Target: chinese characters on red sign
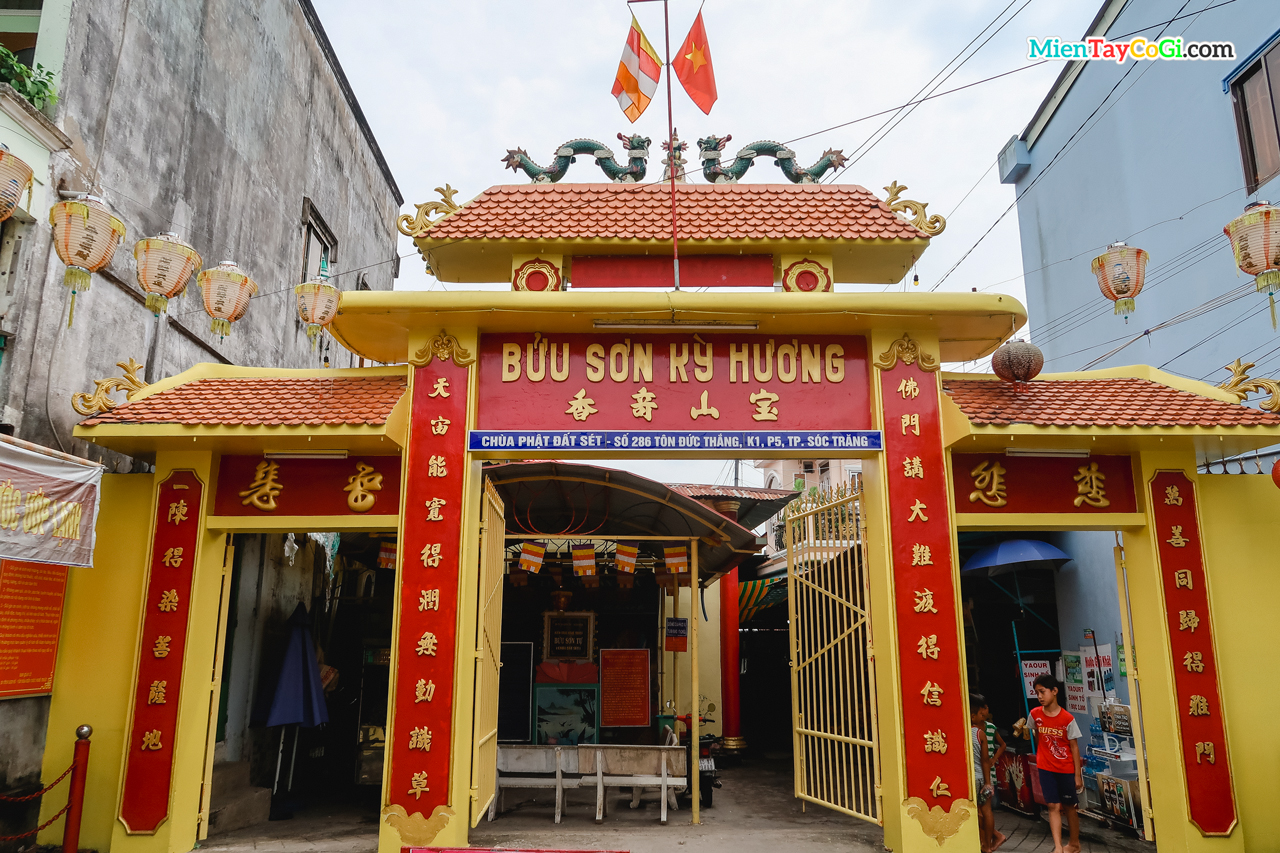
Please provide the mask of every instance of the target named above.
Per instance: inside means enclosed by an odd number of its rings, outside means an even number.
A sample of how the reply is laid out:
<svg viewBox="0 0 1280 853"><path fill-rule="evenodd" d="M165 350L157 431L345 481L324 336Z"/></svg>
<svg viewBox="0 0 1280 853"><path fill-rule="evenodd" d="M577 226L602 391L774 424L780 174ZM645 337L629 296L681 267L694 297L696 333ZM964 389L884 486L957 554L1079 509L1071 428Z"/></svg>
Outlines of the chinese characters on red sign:
<svg viewBox="0 0 1280 853"><path fill-rule="evenodd" d="M190 471L174 471L159 487L144 611L131 726L126 743L125 775L119 816L130 834L153 833L169 815L170 782L177 738L176 726L192 586L199 541L203 483Z"/></svg>
<svg viewBox="0 0 1280 853"><path fill-rule="evenodd" d="M1011 457L998 453L952 453L954 501L957 513L1135 513L1137 508L1131 462L1129 456L1049 457Z"/></svg>
<svg viewBox="0 0 1280 853"><path fill-rule="evenodd" d="M1174 675L1177 714L1181 739L1190 818L1204 835L1225 835L1231 832L1237 820L1221 702L1194 483L1181 471L1161 471L1151 480L1150 493Z"/></svg>
<svg viewBox="0 0 1280 853"><path fill-rule="evenodd" d="M865 338L845 336L780 338L760 335L603 335L571 334L551 337L517 334L483 336L480 347L478 429L482 429L743 430L870 429L870 417Z"/></svg>
<svg viewBox="0 0 1280 853"><path fill-rule="evenodd" d="M260 516L264 514L307 516L324 515L396 516L400 511L400 456L366 456L341 459L266 459L260 456L225 456L221 458L212 514L216 516Z"/></svg>
<svg viewBox="0 0 1280 853"><path fill-rule="evenodd" d="M907 799L918 798L927 810L937 805L949 813L956 799L972 799L968 769L969 724L961 675L957 604L953 584L953 533L949 519L947 483L942 442L937 364L926 370L913 342L903 339L877 361L884 418L884 445L895 606L898 631Z"/></svg>
<svg viewBox="0 0 1280 853"><path fill-rule="evenodd" d="M435 808L449 804L449 776L461 538L467 404L468 368L446 359L432 360L426 366L415 368L412 389L411 434L405 492L404 535L400 551L400 612L393 714L388 730L389 776L388 805L401 805L409 816L418 813L430 818Z"/></svg>

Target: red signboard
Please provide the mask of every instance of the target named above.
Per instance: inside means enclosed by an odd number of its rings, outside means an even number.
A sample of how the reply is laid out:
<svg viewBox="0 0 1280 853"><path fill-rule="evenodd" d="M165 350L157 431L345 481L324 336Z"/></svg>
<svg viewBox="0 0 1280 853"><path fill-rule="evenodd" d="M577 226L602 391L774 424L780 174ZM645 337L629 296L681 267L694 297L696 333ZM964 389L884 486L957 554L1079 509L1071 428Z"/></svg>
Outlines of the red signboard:
<svg viewBox="0 0 1280 853"><path fill-rule="evenodd" d="M366 456L341 459L267 459L262 456L223 456L220 461L213 515L236 516L398 515L400 502L401 461L399 456Z"/></svg>
<svg viewBox="0 0 1280 853"><path fill-rule="evenodd" d="M179 698L188 627L192 584L197 556L203 483L192 471L175 471L159 486L154 525L131 723L125 747L126 764L119 816L129 834L152 834L168 818Z"/></svg>
<svg viewBox="0 0 1280 853"><path fill-rule="evenodd" d="M575 289L599 287L651 287L672 288L674 284L674 266L671 257L645 256L575 256L572 260L572 284ZM680 258L681 288L688 289L707 287L772 287L774 283L774 267L772 254L758 255L691 255Z"/></svg>
<svg viewBox="0 0 1280 853"><path fill-rule="evenodd" d="M455 659L463 508L468 378L468 369L451 360L433 359L426 366L415 368L412 383L411 429L399 571L399 612L393 712L389 721L387 751L391 766L388 778L387 805L401 805L410 816L418 812L429 819L436 807L449 805Z"/></svg>
<svg viewBox="0 0 1280 853"><path fill-rule="evenodd" d="M1130 456L1050 457L1007 456L1000 453L981 454L952 453L954 499L957 513L1137 513L1136 497Z"/></svg>
<svg viewBox="0 0 1280 853"><path fill-rule="evenodd" d="M1236 824L1236 811L1217 669L1212 622L1197 508L1195 483L1182 471L1160 471L1151 479L1150 494L1174 677L1177 712L1190 818L1204 836L1229 835Z"/></svg>
<svg viewBox="0 0 1280 853"><path fill-rule="evenodd" d="M0 698L50 694L52 689L67 577L67 568L63 566L5 560L0 563Z"/></svg>
<svg viewBox="0 0 1280 853"><path fill-rule="evenodd" d="M950 519L941 427L937 363L926 371L915 343L903 338L878 360L884 416L884 445L895 606L898 633L907 797L922 800L926 811L937 805L949 812L956 799L973 799L967 756L969 749L969 714L965 703L952 550L954 535Z"/></svg>
<svg viewBox="0 0 1280 853"><path fill-rule="evenodd" d="M865 338L848 336L658 335L616 333L604 335L574 334L545 337L527 334L487 335L481 339L478 429L747 430L858 430L871 428Z"/></svg>
<svg viewBox="0 0 1280 853"><path fill-rule="evenodd" d="M601 727L635 727L648 726L651 720L650 693L650 661L648 649L602 649L600 653Z"/></svg>

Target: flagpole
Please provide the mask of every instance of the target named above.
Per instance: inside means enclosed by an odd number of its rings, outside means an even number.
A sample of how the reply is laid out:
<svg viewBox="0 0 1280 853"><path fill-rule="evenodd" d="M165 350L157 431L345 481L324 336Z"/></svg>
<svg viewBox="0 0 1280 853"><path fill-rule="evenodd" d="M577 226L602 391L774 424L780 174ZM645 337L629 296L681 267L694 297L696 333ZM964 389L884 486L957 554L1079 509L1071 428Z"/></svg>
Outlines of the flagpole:
<svg viewBox="0 0 1280 853"><path fill-rule="evenodd" d="M678 238L676 204L676 177L677 153L674 148L675 143L673 121L672 86L671 80L672 74L670 51L668 0L663 0L664 16L664 47L666 67L666 83L668 99L668 169L670 181L671 219L672 228L674 289L680 291L680 274L678 252Z"/></svg>

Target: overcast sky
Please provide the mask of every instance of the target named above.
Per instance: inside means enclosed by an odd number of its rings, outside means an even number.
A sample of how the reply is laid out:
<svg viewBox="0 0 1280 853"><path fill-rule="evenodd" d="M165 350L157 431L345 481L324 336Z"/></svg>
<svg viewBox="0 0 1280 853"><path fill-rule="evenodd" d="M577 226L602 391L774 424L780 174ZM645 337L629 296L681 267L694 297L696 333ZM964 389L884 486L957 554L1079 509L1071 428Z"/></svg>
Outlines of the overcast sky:
<svg viewBox="0 0 1280 853"><path fill-rule="evenodd" d="M666 136L666 97L658 97L634 126L626 120L610 91L630 21L627 3L614 0L569 4L544 0L443 2L437 0L313 1L406 200L406 213L448 181L465 200L498 183L528 183L499 162L508 148L522 147L543 166L563 142L580 137L598 138L619 153L616 133L636 131L654 139L648 175L660 177L658 142ZM943 91L1027 66L1027 37L1079 38L1097 11L1100 0L933 0L912 3L800 0L707 0L702 8L720 96L708 117L674 83L674 117L682 139L732 133L731 149L758 139L788 141L907 102L1005 8L1024 9L939 88ZM924 103L839 178L885 196L884 186L895 180L949 221L917 266L922 291L938 280L1013 201L1013 187L1000 185L993 162L1006 141L1022 130L1062 67L1051 62ZM1016 214L1012 212L942 286L946 291L985 288L1023 298ZM790 144L806 167L830 147L852 153L876 131L886 115ZM725 482L730 475L724 462L625 465L608 463L669 481ZM672 52L682 42L699 8L698 0L670 0ZM435 282L416 255L403 259L397 288L463 287ZM631 5L658 53L663 51L662 2ZM579 158L565 181L599 181L603 176L589 158ZM777 169L767 160L750 170L743 183L779 181ZM759 484L758 473L744 466L744 483ZM413 252L411 240L401 238L401 254Z"/></svg>

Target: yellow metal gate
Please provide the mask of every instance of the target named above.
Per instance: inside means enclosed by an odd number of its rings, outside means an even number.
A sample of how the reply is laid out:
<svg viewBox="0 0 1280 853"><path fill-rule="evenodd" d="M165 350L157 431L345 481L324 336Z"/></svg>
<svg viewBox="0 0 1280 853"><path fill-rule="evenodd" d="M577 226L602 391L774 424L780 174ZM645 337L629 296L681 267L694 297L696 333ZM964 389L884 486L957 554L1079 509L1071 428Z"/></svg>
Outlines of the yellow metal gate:
<svg viewBox="0 0 1280 853"><path fill-rule="evenodd" d="M491 483L486 478L482 499L478 610L476 642L473 747L471 782L471 827L476 826L495 796L496 783L498 696L500 660L505 538L504 504Z"/></svg>
<svg viewBox="0 0 1280 853"><path fill-rule="evenodd" d="M876 747L876 710L866 565L865 526L861 514L861 491L856 483L827 492L812 493L790 504L785 515L796 797L880 824L879 769Z"/></svg>

